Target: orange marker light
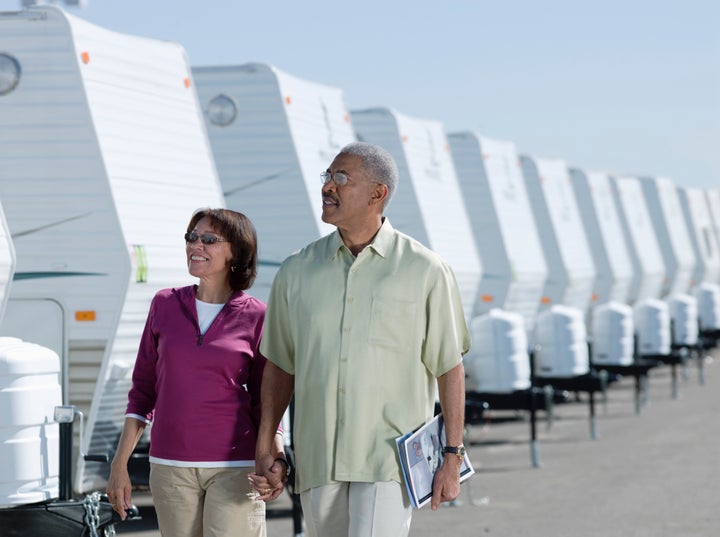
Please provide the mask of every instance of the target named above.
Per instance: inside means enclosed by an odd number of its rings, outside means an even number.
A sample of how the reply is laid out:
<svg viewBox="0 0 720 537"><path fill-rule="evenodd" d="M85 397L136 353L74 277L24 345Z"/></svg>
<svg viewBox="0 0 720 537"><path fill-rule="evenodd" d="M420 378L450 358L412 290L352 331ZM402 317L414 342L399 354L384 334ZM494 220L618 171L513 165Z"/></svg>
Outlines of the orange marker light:
<svg viewBox="0 0 720 537"><path fill-rule="evenodd" d="M83 322L94 321L96 320L96 312L93 310L88 310L84 311L75 311L75 320L79 322Z"/></svg>
<svg viewBox="0 0 720 537"><path fill-rule="evenodd" d="M83 63L88 64L90 60L90 57L88 52L87 51L83 51L81 54L81 58L83 62Z"/></svg>

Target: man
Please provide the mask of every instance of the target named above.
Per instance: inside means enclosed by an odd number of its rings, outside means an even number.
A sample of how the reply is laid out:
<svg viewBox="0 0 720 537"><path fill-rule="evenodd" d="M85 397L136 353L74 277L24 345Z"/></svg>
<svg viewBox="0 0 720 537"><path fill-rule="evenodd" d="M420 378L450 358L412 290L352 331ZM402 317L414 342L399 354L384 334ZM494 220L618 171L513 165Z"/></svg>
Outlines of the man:
<svg viewBox="0 0 720 537"><path fill-rule="evenodd" d="M464 372L461 360L470 343L456 282L450 267L436 254L413 239L393 229L382 213L396 188L399 173L390 153L375 145L354 142L343 148L322 177L322 220L336 226L338 230L285 259L274 281L267 310L261 351L267 358L261 393L262 416L256 453L255 485L262 499L275 499L283 487L285 464L272 458L272 439L294 392L295 398L294 438L297 467L296 489L300 494L309 535L319 537L396 537L408 534L412 512L402 478L395 438L420 426L432 417L436 384L445 421L447 446L455 453L447 453L434 479L432 509L458 497L464 420Z"/></svg>

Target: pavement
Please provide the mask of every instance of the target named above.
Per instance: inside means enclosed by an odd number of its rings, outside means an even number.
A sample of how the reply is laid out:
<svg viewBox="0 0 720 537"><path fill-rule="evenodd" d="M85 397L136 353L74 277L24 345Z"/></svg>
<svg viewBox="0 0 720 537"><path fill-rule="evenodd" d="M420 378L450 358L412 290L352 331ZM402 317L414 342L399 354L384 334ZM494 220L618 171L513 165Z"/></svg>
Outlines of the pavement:
<svg viewBox="0 0 720 537"><path fill-rule="evenodd" d="M540 412L538 425L539 467L532 466L529 422L525 411L490 411L484 424L468 427L466 445L477 474L462 485L461 496L455 504L446 504L434 513L429 507L414 511L410 537L446 536L451 537L506 536L527 537L716 537L720 531L720 352L716 349L703 359L704 379L701 383L696 361L691 362L678 378L677 393L673 394L670 366L650 370L647 403L636 413L633 378L623 378L609 385L605 400L596 396L595 439L591 434L587 394L579 394L581 399L555 405L551 422ZM294 537L290 497L286 494L268 506L268 537ZM127 533L137 537L159 537L148 492L135 496L144 518L117 526L118 533Z"/></svg>

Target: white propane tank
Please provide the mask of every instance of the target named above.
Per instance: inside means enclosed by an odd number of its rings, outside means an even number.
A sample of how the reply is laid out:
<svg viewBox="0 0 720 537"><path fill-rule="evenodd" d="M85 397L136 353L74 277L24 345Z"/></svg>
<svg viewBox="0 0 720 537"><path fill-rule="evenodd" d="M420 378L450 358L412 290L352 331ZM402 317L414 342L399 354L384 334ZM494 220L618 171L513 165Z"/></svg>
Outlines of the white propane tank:
<svg viewBox="0 0 720 537"><path fill-rule="evenodd" d="M659 299L646 299L635 305L635 318L637 345L638 356L669 355L671 351L671 339L669 305Z"/></svg>
<svg viewBox="0 0 720 537"><path fill-rule="evenodd" d="M597 364L612 365L629 365L633 363L634 357L634 321L632 308L626 304L614 301L601 304L594 308L592 316L592 332L593 336L592 353L592 361Z"/></svg>
<svg viewBox="0 0 720 537"><path fill-rule="evenodd" d="M10 337L0 337L0 462L0 507L37 502L55 498L59 493L59 426L54 421L54 407L62 404L60 379L60 359L55 352L45 347Z"/></svg>
<svg viewBox="0 0 720 537"><path fill-rule="evenodd" d="M584 321L583 311L577 308L560 305L555 305L539 313L536 328L536 341L540 346L539 350L536 355L536 375L546 377L571 377L587 374L589 370L589 355L587 343L587 333Z"/></svg>
<svg viewBox="0 0 720 537"><path fill-rule="evenodd" d="M482 393L505 393L530 388L530 363L527 348L527 336L524 329L524 320L520 314L494 308L486 313L473 318L469 324L472 340L482 344L472 346L463 359L466 376L466 391Z"/></svg>
<svg viewBox="0 0 720 537"><path fill-rule="evenodd" d="M716 330L720 329L720 286L716 284L708 282L703 282L695 288L694 294L698 302L698 312L700 327L701 330Z"/></svg>
<svg viewBox="0 0 720 537"><path fill-rule="evenodd" d="M667 299L670 315L672 322L672 342L677 345L688 346L693 346L697 344L699 331L697 299L690 295L677 293L671 296Z"/></svg>

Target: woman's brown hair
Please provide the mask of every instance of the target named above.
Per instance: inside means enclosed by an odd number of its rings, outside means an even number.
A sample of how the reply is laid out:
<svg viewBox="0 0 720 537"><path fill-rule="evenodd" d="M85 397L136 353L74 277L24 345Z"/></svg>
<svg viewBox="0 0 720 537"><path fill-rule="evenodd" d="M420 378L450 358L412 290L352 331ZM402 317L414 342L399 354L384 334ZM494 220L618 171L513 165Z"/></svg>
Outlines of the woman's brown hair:
<svg viewBox="0 0 720 537"><path fill-rule="evenodd" d="M195 211L190 220L186 231L191 232L203 217L208 217L214 230L231 244L232 256L228 274L230 287L235 291L250 289L257 275L257 237L255 229L250 219L243 214L232 210L219 208L203 208Z"/></svg>

